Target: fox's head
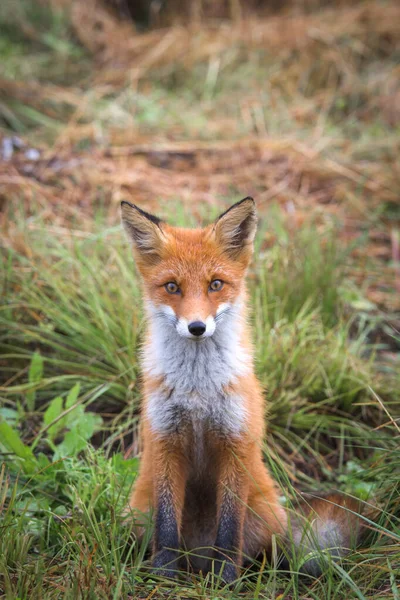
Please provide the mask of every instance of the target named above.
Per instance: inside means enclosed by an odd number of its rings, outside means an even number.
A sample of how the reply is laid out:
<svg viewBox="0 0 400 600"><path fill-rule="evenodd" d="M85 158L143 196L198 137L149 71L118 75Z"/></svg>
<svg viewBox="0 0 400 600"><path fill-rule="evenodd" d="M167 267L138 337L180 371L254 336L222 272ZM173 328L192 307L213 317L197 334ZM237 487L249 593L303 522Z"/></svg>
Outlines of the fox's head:
<svg viewBox="0 0 400 600"><path fill-rule="evenodd" d="M147 304L152 317L166 321L175 328L180 336L197 341L211 337L230 311L236 311L244 286L244 276L252 255L257 219L254 200L248 197L233 205L213 223L202 229L186 229L173 227L156 217L127 202L121 204L123 226L132 242L137 265L143 280Z"/></svg>

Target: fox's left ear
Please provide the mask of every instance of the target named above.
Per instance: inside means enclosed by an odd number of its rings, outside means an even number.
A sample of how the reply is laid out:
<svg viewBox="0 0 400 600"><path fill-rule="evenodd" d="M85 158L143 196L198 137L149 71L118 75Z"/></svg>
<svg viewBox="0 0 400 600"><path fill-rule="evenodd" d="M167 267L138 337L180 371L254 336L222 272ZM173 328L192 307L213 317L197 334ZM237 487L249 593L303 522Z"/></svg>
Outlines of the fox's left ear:
<svg viewBox="0 0 400 600"><path fill-rule="evenodd" d="M161 219L144 211L135 205L125 201L121 202L121 211L122 223L129 239L133 242L133 246L137 257L143 261L155 263L158 259L163 242L163 233L161 225L162 223Z"/></svg>
<svg viewBox="0 0 400 600"><path fill-rule="evenodd" d="M249 255L251 254L257 226L257 216L254 199L250 197L246 198L236 203L226 211L219 216L214 225L213 232L219 245L233 258L238 258L242 253Z"/></svg>

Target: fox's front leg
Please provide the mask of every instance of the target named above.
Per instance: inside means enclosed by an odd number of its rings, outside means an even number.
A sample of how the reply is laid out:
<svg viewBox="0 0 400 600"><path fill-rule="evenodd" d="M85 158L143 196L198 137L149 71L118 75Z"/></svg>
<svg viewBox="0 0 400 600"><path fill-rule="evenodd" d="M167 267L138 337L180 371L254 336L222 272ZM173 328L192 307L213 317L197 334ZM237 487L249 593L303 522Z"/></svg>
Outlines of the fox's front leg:
<svg viewBox="0 0 400 600"><path fill-rule="evenodd" d="M186 479L186 460L179 440L168 441L156 440L153 447L154 473L155 530L154 530L152 567L156 570L156 574L173 578L177 573L179 550L180 534Z"/></svg>
<svg viewBox="0 0 400 600"><path fill-rule="evenodd" d="M241 560L243 540L243 527L249 490L249 477L244 458L243 447L242 443L227 443L221 452L218 497L218 504L219 508L217 533L215 545L216 572L220 571L222 579L227 583L231 583L237 578Z"/></svg>

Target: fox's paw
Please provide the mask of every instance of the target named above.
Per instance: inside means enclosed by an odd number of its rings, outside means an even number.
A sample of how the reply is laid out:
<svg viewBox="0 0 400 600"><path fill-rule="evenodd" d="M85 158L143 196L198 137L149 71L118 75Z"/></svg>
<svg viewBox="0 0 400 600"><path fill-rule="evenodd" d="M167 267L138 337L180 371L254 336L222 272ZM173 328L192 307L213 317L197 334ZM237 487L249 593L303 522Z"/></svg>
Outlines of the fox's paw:
<svg viewBox="0 0 400 600"><path fill-rule="evenodd" d="M229 585L233 583L238 577L237 566L232 563L226 563L224 566L223 571L222 569L221 577L224 583Z"/></svg>
<svg viewBox="0 0 400 600"><path fill-rule="evenodd" d="M152 574L156 577L171 579L176 579L177 577L177 572L173 570L162 568L153 569L153 570Z"/></svg>
<svg viewBox="0 0 400 600"><path fill-rule="evenodd" d="M167 578L172 579L176 579L178 574L177 563L177 553L174 551L166 549L162 549L153 557L152 564L152 572L154 576Z"/></svg>
<svg viewBox="0 0 400 600"><path fill-rule="evenodd" d="M223 584L230 585L238 578L238 569L236 564L230 561L226 561L223 565L219 566L222 563L216 563L216 567L215 571L221 578Z"/></svg>

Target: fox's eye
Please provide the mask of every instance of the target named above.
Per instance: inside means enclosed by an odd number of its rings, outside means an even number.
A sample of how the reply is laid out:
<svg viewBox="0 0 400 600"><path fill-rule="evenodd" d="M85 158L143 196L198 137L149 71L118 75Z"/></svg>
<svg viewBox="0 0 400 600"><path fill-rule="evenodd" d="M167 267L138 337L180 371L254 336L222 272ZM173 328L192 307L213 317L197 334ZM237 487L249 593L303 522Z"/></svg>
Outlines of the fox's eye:
<svg viewBox="0 0 400 600"><path fill-rule="evenodd" d="M216 279L211 282L209 287L210 291L220 291L222 288L224 284L222 280Z"/></svg>
<svg viewBox="0 0 400 600"><path fill-rule="evenodd" d="M173 282L167 282L164 287L168 293L173 294L179 293L179 288L177 284Z"/></svg>

